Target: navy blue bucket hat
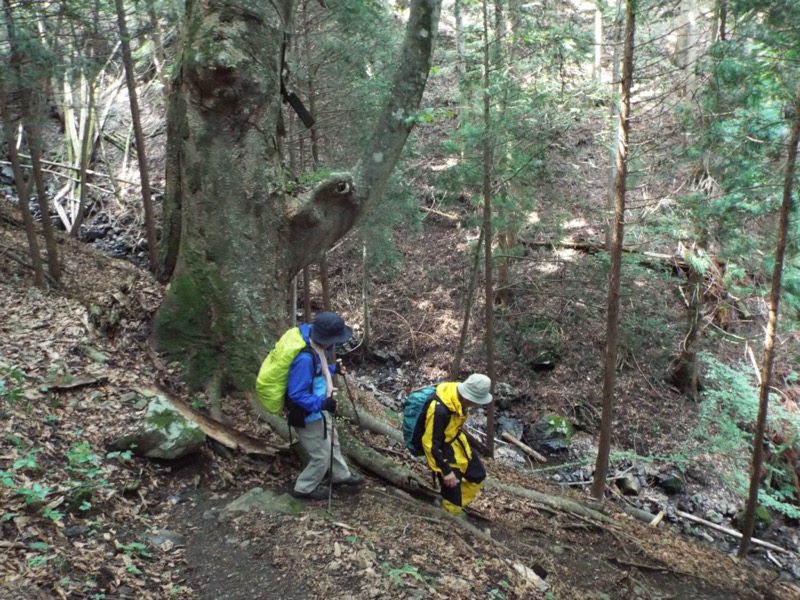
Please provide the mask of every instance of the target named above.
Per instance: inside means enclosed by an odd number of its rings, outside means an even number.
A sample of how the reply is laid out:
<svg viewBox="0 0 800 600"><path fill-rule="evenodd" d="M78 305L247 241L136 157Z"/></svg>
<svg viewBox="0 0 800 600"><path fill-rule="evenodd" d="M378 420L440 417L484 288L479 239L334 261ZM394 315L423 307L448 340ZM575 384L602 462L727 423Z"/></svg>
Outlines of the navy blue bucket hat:
<svg viewBox="0 0 800 600"><path fill-rule="evenodd" d="M313 322L310 334L311 339L318 344L326 347L333 344L340 343L344 343L352 337L353 332L352 328L346 326L343 319L336 313L326 311L318 314Z"/></svg>

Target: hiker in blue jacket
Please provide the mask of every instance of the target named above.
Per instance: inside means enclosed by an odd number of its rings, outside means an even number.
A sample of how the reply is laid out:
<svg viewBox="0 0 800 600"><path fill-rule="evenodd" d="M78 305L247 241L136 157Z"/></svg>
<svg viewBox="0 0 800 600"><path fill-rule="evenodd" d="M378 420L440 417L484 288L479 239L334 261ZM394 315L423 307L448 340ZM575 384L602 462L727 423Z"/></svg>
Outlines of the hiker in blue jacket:
<svg viewBox="0 0 800 600"><path fill-rule="evenodd" d="M336 372L336 364L328 364L328 357L336 344L345 342L351 338L353 332L335 312L320 312L311 325L303 324L298 327L308 346L306 350L297 354L290 366L287 393L287 405L289 413L289 425L294 427L303 446L311 459L296 481L293 494L296 498L317 500L328 498L328 491L320 485L330 467L333 486L357 486L364 483L364 477L351 473L340 451L339 440L333 428L333 414L336 410L332 377Z"/></svg>

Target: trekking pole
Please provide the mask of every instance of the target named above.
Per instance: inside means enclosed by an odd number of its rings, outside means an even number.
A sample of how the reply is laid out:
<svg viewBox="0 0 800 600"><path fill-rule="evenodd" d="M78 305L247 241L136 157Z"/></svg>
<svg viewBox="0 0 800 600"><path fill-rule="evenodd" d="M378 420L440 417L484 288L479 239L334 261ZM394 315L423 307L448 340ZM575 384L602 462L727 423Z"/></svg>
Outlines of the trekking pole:
<svg viewBox="0 0 800 600"><path fill-rule="evenodd" d="M331 512L332 502L333 478L333 470L334 448L334 434L335 436L334 418L331 414L331 429L330 433L331 443L330 454L329 477L328 509L329 514Z"/></svg>
<svg viewBox="0 0 800 600"><path fill-rule="evenodd" d="M343 379L344 378L347 395L350 401L356 416L359 427L362 427L361 419L355 404L347 376L345 371L341 360L337 360L338 367Z"/></svg>

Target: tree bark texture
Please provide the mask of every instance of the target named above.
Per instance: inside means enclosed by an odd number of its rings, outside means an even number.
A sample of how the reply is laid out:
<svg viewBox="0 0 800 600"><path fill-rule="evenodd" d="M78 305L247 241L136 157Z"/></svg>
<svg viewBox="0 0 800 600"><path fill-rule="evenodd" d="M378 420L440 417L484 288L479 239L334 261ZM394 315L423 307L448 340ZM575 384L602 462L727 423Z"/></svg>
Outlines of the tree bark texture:
<svg viewBox="0 0 800 600"><path fill-rule="evenodd" d="M483 136L483 180L482 184L483 206L483 228L485 235L485 326L486 372L491 381L491 389L495 388L494 349L494 305L495 299L493 286L492 221L492 208L491 183L493 159L491 133L492 135L490 105L490 78L488 7L488 0L483 1L484 66L483 90L484 101L483 112L485 130ZM490 403L487 408L487 428L486 446L489 456L494 456L495 403Z"/></svg>
<svg viewBox="0 0 800 600"><path fill-rule="evenodd" d="M51 281L57 284L60 279L60 266L55 238L50 221L48 200L43 182L41 160L42 145L39 123L41 105L36 70L42 68L26 57L24 50L20 48L13 6L8 0L4 0L3 6L10 50L10 72L0 79L0 86L6 87L6 81L12 82L8 89L0 90L0 100L4 104L0 109L4 111L3 125L6 130L8 151L14 170L22 213L30 246L35 275L36 285L45 287L44 277L39 275L39 267L42 263L35 231L35 223L29 211L30 189L22 178L21 163L14 136L14 132L20 121L28 127L28 140L32 161L33 180L37 186L37 196L40 210L42 214L42 227L47 253L48 270ZM16 106L12 106L12 93L15 101ZM15 113L22 118L17 120ZM39 71L39 76L45 76Z"/></svg>
<svg viewBox="0 0 800 600"><path fill-rule="evenodd" d="M688 260L689 256L686 256L690 271L687 288L687 312L688 322L687 333L681 345L679 356L671 366L667 381L679 389L681 393L695 401L699 401L699 394L702 388L700 377L700 368L698 360L698 346L702 328L702 321L704 302L704 273L697 268L696 261ZM696 244L694 248L685 252L698 256L705 252L703 248Z"/></svg>
<svg viewBox="0 0 800 600"><path fill-rule="evenodd" d="M34 284L40 288L46 288L46 280L43 261L36 231L36 224L29 207L29 200L31 187L24 177L14 134L16 123L8 116L9 110L6 95L3 88L3 82L0 80L0 116L4 131L7 150L15 179L21 216L24 224L30 252L32 266L34 273Z"/></svg>
<svg viewBox="0 0 800 600"><path fill-rule="evenodd" d="M130 36L128 32L124 5L122 0L115 0L123 60L129 97L132 124L134 131L136 147L141 183L145 222L148 245L149 267L151 272L156 272L158 265L157 241L155 225L155 218L151 195L149 175L149 170L136 88L135 73L130 44Z"/></svg>
<svg viewBox="0 0 800 600"><path fill-rule="evenodd" d="M222 372L224 385L246 390L252 386L258 366L273 342L286 326L286 295L291 279L306 265L316 260L351 228L373 198L381 194L408 135L427 79L439 13L439 0L416 0L412 3L406 36L389 98L377 122L375 132L354 174L335 173L312 189L287 189L283 165L281 110L281 59L283 46L290 43L295 5L293 0L234 2L223 0L193 0L186 3L182 51L170 101L164 235L162 239L162 278L172 280L156 322L155 333L161 349L184 363L189 384L200 385L216 372Z"/></svg>
<svg viewBox="0 0 800 600"><path fill-rule="evenodd" d="M763 442L765 435L773 361L775 335L777 326L783 265L786 249L790 214L792 206L792 193L795 176L798 144L800 140L800 86L798 86L793 125L788 148L781 209L771 286L769 313L762 366L759 407L753 444L754 448L752 460L750 488L743 521L743 535L738 554L740 558L746 557L754 529L763 460Z"/></svg>
<svg viewBox="0 0 800 600"><path fill-rule="evenodd" d="M594 498L601 499L604 492L610 452L613 412L619 312L619 296L624 225L628 141L630 122L630 94L632 86L634 33L635 25L635 0L627 0L626 19L621 98L619 121L619 139L616 165L614 225L611 250L606 337L603 402L600 437L593 484L590 492Z"/></svg>
<svg viewBox="0 0 800 600"><path fill-rule="evenodd" d="M461 363L466 346L469 329L470 317L473 307L478 276L480 268L481 251L484 234L482 227L481 229L475 251L467 293L465 298L464 313L459 339L450 369L450 375L453 380L460 378L460 371Z"/></svg>
<svg viewBox="0 0 800 600"><path fill-rule="evenodd" d="M44 236L47 253L48 273L55 282L60 282L61 276L61 269L55 237L50 219L50 205L44 180L42 161L42 138L38 125L34 125L34 120L38 120L40 114L30 114L28 118L30 138L29 143L33 178L37 193L37 199L42 216L42 231Z"/></svg>

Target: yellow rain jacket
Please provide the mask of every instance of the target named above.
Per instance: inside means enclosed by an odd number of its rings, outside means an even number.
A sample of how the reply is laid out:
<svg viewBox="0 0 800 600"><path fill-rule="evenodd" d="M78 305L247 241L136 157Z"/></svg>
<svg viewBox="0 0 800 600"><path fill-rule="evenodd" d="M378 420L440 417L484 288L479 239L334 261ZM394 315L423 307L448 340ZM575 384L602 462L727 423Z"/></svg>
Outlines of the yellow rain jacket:
<svg viewBox="0 0 800 600"><path fill-rule="evenodd" d="M437 400L430 403L426 416L425 429L422 438L422 445L428 462L432 470L446 476L455 468L464 473L473 454L466 437L461 428L467 417L459 400L456 386L458 382L446 382L438 385L436 391Z"/></svg>

